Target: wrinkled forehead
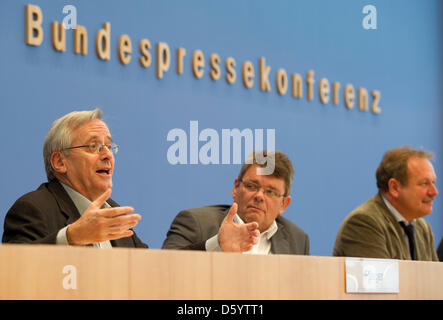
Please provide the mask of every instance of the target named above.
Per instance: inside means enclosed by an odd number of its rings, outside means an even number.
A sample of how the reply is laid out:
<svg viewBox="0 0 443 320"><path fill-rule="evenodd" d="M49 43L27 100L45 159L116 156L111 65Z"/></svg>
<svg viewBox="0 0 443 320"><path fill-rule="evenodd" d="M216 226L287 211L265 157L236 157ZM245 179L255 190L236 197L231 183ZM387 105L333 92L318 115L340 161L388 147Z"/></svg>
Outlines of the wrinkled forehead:
<svg viewBox="0 0 443 320"><path fill-rule="evenodd" d="M244 180L248 180L260 183L260 185L264 186L265 187L272 187L276 189L283 189L280 191L285 191L285 182L284 178L275 176L273 175L268 175L258 174L257 170L261 167L256 164L252 164L245 173L242 179Z"/></svg>
<svg viewBox="0 0 443 320"><path fill-rule="evenodd" d="M73 141L81 141L86 142L94 140L99 140L112 141L112 137L108 127L102 120L98 119L93 119L77 127L72 130Z"/></svg>
<svg viewBox="0 0 443 320"><path fill-rule="evenodd" d="M436 179L436 175L432 163L426 158L413 157L409 159L407 165L408 169L408 179L422 179L426 178L434 180Z"/></svg>

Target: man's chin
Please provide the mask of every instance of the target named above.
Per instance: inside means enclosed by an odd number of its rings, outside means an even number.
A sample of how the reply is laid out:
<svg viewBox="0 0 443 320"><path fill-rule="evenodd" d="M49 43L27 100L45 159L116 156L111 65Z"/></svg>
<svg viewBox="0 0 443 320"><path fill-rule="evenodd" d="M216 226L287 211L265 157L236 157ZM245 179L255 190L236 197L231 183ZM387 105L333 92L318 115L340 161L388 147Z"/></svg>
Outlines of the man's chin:
<svg viewBox="0 0 443 320"><path fill-rule="evenodd" d="M259 223L259 219L260 213L256 211L252 211L254 212L247 212L244 217L244 219L243 219L245 223L255 222Z"/></svg>
<svg viewBox="0 0 443 320"><path fill-rule="evenodd" d="M95 190L97 190L97 193L103 194L105 192L113 186L112 181L107 182L98 184L95 186Z"/></svg>
<svg viewBox="0 0 443 320"><path fill-rule="evenodd" d="M432 213L432 207L430 208L428 208L422 211L421 212L420 217L417 218L420 218L426 216Z"/></svg>
<svg viewBox="0 0 443 320"><path fill-rule="evenodd" d="M109 179L105 179L107 180L102 183L104 184L102 184L104 189L106 190L110 188L112 188L113 184L112 182L112 178L107 178Z"/></svg>

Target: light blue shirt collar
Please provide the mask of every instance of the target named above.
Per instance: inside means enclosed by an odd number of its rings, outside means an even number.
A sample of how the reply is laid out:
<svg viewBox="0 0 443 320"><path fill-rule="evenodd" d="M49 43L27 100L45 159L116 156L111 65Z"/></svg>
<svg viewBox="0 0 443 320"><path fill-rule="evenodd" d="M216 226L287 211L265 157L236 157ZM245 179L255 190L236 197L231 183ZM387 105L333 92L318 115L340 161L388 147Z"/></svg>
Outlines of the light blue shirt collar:
<svg viewBox="0 0 443 320"><path fill-rule="evenodd" d="M397 222L404 222L407 226L409 223L404 217L382 194L381 196L385 203L391 213L395 218Z"/></svg>
<svg viewBox="0 0 443 320"><path fill-rule="evenodd" d="M81 194L72 188L61 182L60 182L74 203L81 216L86 211L92 202ZM106 202L105 201L104 206L104 207L108 208L111 206Z"/></svg>

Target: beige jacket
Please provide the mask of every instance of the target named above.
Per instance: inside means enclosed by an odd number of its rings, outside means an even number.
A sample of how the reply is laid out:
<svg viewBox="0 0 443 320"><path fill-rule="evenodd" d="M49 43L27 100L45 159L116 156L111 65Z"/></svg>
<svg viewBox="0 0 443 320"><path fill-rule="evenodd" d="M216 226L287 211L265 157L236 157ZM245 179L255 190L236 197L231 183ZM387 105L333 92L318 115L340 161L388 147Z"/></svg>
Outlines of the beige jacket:
<svg viewBox="0 0 443 320"><path fill-rule="evenodd" d="M345 219L337 235L333 251L333 256L340 256L359 257L410 260L411 258L408 245L403 232L402 228L384 202L380 194L377 194L351 212ZM412 222L415 228L415 239L417 256L417 260L438 261L434 243L434 237L430 225L424 219L420 218Z"/></svg>

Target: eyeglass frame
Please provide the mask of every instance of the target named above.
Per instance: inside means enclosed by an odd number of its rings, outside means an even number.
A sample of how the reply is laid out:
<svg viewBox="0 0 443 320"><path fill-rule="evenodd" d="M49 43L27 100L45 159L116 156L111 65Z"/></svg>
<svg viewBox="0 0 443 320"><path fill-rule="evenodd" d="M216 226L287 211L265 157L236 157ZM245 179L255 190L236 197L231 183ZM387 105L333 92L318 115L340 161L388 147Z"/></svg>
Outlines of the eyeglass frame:
<svg viewBox="0 0 443 320"><path fill-rule="evenodd" d="M266 198L271 199L275 199L284 198L288 196L284 194L279 194L272 188L265 188L259 184L252 181L240 179L239 182L242 183L249 192L253 192L256 193L260 191L260 189L263 189L263 194ZM258 188L254 191L255 190L249 190L247 186L246 188L246 183L249 183L257 187ZM276 196L269 196L269 194L273 194Z"/></svg>
<svg viewBox="0 0 443 320"><path fill-rule="evenodd" d="M118 153L119 147L114 141L110 144L103 144L99 142L93 142L87 145L71 146L73 147L64 148L62 151L74 149L79 148L88 148L90 153L96 154L100 154L103 150L103 147L105 147L114 155ZM94 144L98 146L97 147L96 151L92 151L92 149Z"/></svg>

